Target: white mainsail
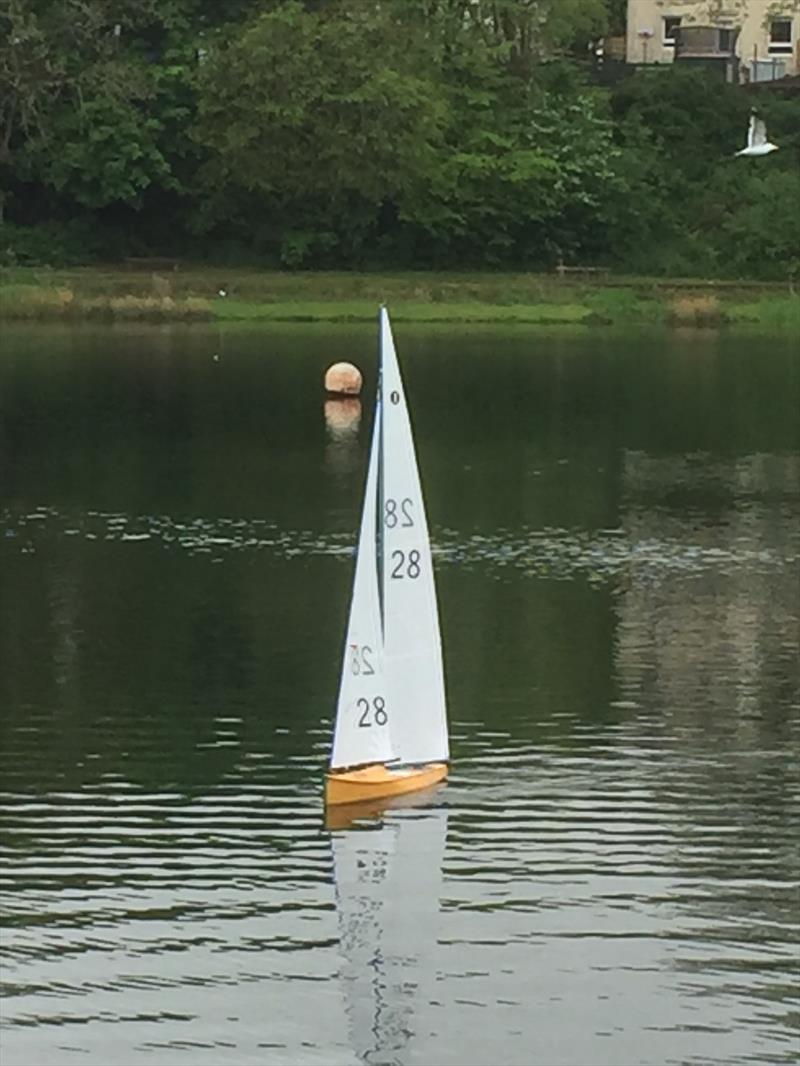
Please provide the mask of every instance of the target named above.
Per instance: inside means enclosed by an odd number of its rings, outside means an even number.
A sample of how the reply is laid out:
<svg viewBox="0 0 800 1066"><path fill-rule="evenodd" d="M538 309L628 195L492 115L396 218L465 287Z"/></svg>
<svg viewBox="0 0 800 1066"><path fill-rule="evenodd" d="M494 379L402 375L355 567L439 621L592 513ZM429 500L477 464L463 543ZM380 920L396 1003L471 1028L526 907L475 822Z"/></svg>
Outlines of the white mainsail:
<svg viewBox="0 0 800 1066"><path fill-rule="evenodd" d="M389 725L390 711L387 700L383 664L383 641L379 597L377 550L377 514L381 404L379 398L376 408L357 554L349 620L342 667L340 687L330 766L335 769L362 764L386 762L395 758Z"/></svg>
<svg viewBox="0 0 800 1066"><path fill-rule="evenodd" d="M447 761L449 753L440 629L429 536L407 405L387 311L381 307L380 320L382 421L379 506L382 536L383 666L392 745L396 757L402 764Z"/></svg>

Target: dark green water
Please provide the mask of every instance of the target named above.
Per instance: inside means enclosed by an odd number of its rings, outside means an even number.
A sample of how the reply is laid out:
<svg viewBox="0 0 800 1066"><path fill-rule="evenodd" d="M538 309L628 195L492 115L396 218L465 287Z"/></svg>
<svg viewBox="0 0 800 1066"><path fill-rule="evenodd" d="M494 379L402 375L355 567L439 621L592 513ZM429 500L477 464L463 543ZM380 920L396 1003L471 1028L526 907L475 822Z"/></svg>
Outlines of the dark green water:
<svg viewBox="0 0 800 1066"><path fill-rule="evenodd" d="M0 750L3 872L2 1064L418 1064L789 1064L798 1054L797 994L800 768L800 363L794 339L705 332L639 334L396 328L434 541L454 758L451 781L422 807L392 813L366 828L329 832L322 821L321 793L348 601L374 389L374 329L302 326L222 333L207 329L6 328L0 345ZM321 395L323 369L340 357L357 361L367 376L362 421Z"/></svg>

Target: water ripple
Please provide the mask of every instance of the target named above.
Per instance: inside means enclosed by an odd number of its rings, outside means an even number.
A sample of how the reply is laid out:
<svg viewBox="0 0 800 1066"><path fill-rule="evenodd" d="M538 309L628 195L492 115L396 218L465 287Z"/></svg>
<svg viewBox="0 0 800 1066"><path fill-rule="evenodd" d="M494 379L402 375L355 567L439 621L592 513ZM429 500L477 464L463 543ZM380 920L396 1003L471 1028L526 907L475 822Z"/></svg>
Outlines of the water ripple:
<svg viewBox="0 0 800 1066"><path fill-rule="evenodd" d="M433 530L433 551L440 565L492 571L501 577L505 571L524 576L544 576L565 581L583 575L594 583L607 581L621 574L649 575L652 580L667 580L673 575L693 576L713 571L730 575L743 568L762 575L800 566L800 522L795 526L794 535L780 545L764 544L764 538L739 531L732 534L723 529L698 530L696 543L687 542L685 526L678 527L671 535L667 521L664 536L634 535L627 529L576 530L558 527L497 529L490 532L466 534L444 527ZM4 533L0 549L21 554L35 553L39 544L58 536L120 545L136 551L147 545L208 557L215 562L250 553L266 552L284 559L314 556L352 557L353 534L284 529L265 519L213 517L176 518L168 515L129 515L110 512L88 511L75 515L65 514L52 507L40 507L26 513L0 512Z"/></svg>

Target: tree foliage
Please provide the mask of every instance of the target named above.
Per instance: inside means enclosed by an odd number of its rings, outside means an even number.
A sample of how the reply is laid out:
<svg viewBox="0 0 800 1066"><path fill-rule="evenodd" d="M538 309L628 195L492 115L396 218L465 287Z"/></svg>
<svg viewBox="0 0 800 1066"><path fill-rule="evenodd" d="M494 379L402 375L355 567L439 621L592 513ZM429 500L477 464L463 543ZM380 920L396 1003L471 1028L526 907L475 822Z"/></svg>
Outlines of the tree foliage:
<svg viewBox="0 0 800 1066"><path fill-rule="evenodd" d="M327 10L324 19L289 1L257 18L232 40L213 49L198 78L198 118L193 135L210 153L199 178L205 219L235 219L240 201L236 191L260 195L268 228L282 240L285 258L295 260L303 239L298 227L309 235L311 222L328 238L356 250L368 224L385 201L402 197L431 167L444 113L435 81L426 71L427 42L418 34L413 50L390 14L368 5Z"/></svg>
<svg viewBox="0 0 800 1066"><path fill-rule="evenodd" d="M543 267L563 258L658 273L783 276L800 262L800 99L726 84L712 74L663 66L630 74L609 90L592 77L589 43L608 30L620 32L620 0L193 0L0 0L0 206L7 213L0 251L8 259L79 256L127 252L245 257L287 265L481 265ZM782 151L764 159L737 159L755 100Z"/></svg>

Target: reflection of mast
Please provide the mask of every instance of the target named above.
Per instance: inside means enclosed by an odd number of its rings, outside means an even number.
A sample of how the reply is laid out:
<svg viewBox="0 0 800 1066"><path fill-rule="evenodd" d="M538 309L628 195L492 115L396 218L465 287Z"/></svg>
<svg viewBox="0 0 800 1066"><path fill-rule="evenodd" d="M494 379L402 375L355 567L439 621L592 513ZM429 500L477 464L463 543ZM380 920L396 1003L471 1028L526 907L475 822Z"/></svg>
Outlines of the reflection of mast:
<svg viewBox="0 0 800 1066"><path fill-rule="evenodd" d="M441 871L447 827L447 811L442 807L397 809L377 823L333 834L334 874L343 964L341 971L353 1048L360 1062L367 1063L401 1062L414 1034L413 1018L431 998L424 993L437 941Z"/></svg>
<svg viewBox="0 0 800 1066"><path fill-rule="evenodd" d="M55 638L52 656L54 669L53 676L65 699L70 700L77 697L77 692L71 691L79 673L79 645L80 585L66 565L63 570L57 570L50 591L51 620Z"/></svg>

